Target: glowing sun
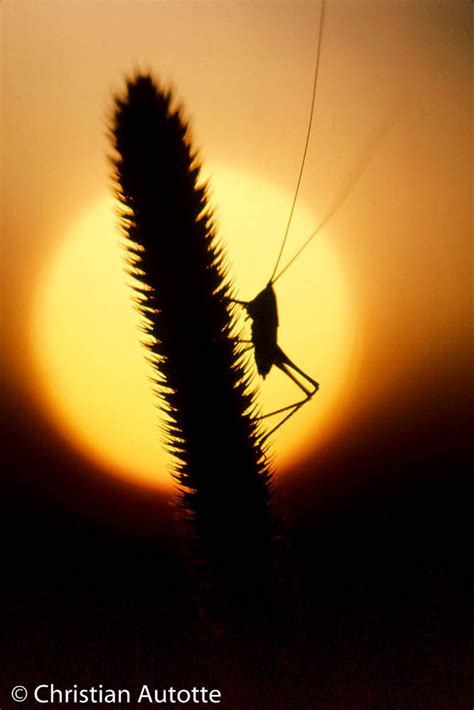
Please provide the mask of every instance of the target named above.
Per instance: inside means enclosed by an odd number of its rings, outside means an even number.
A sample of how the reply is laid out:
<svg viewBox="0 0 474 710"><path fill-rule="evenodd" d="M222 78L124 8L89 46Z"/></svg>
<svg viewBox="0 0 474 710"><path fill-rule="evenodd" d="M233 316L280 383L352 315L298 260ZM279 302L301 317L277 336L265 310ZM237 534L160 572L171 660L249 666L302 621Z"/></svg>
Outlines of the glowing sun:
<svg viewBox="0 0 474 710"><path fill-rule="evenodd" d="M41 391L47 407L70 442L112 474L143 485L166 489L171 483L165 454L160 443L159 416L149 380L152 375L141 344L140 320L132 305L131 292L124 272L113 201L105 196L74 225L44 272L36 298L33 321L33 342ZM280 317L279 343L288 356L301 368L320 383L320 392L275 434L272 446L278 470L286 470L328 434L344 384L351 347L352 331L345 280L326 231L317 237L276 285ZM250 300L262 289L270 277L288 217L289 197L256 177L216 167L212 174L212 192L217 209L220 237L225 244L239 298ZM299 399L301 393L284 374L274 368L260 387L262 410L270 411ZM294 218L289 243L282 260L283 266L318 223L316 217L299 204Z"/></svg>

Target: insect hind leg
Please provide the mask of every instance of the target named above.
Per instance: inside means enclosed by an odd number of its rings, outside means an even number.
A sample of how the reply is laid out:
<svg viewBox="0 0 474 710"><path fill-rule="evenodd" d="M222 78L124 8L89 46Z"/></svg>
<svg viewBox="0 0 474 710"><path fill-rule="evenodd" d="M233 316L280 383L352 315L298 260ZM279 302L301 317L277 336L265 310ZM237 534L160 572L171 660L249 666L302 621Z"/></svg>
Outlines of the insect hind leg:
<svg viewBox="0 0 474 710"><path fill-rule="evenodd" d="M287 413L270 431L263 436L263 441L272 434L294 415L298 410L312 398L319 388L319 384L312 378L294 364L284 353L279 346L276 346L276 351L274 364L286 374L306 395L303 399L281 408L260 416L256 419L264 419L275 415ZM291 369L295 370L299 374L311 385L311 390L296 378Z"/></svg>
<svg viewBox="0 0 474 710"><path fill-rule="evenodd" d="M258 419L262 419L281 413L290 409L290 411L269 431L264 434L261 439L261 442L265 441L268 438L277 430L297 412L310 398L309 397L297 403L281 409L275 411L255 418Z"/></svg>
<svg viewBox="0 0 474 710"><path fill-rule="evenodd" d="M285 373L288 377L294 381L297 386L305 392L308 396L309 399L319 390L319 383L317 382L290 360L277 344L274 364ZM311 386L312 390L309 389L298 380L291 371L290 368L295 371L305 379Z"/></svg>

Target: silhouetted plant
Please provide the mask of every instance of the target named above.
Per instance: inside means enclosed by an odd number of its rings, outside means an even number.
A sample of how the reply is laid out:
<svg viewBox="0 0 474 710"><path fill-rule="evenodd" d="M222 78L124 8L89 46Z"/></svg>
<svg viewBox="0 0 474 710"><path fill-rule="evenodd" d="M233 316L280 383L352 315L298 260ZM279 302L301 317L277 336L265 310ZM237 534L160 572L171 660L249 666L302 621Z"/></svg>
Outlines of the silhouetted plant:
<svg viewBox="0 0 474 710"><path fill-rule="evenodd" d="M143 320L156 377L156 388L165 417L164 434L175 463L174 475L179 485L182 516L188 526L188 556L197 579L204 610L211 614L214 624L224 627L247 620L251 624L275 618L275 608L280 602L276 551L280 533L270 489L271 474L255 412L254 396L242 356L242 347L232 335L235 325L227 267L222 248L218 243L212 214L207 202L207 187L200 182L200 165L180 109L175 108L171 93L162 89L150 76L140 74L128 81L124 95L116 99L112 128L116 193L122 205L121 224L125 236L129 271L136 278L136 301Z"/></svg>

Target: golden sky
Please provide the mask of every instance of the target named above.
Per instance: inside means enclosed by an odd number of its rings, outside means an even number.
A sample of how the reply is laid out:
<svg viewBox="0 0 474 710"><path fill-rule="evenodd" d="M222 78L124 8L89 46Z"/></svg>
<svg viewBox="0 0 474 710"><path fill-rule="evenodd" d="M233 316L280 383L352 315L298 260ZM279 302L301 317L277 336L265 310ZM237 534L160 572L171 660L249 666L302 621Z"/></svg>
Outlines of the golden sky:
<svg viewBox="0 0 474 710"><path fill-rule="evenodd" d="M283 231L268 217L268 189L291 200L299 167L309 108L320 2L39 2L2 2L2 277L7 371L18 386L35 394L38 368L34 358L31 326L39 285L68 237L109 190L106 128L112 95L135 68L150 69L174 87L192 123L192 132L215 186L216 201L228 174L249 177L240 219L222 224L229 232L238 230L250 212L260 229L267 229L268 262L262 265L261 282L248 286L258 291L269 277ZM466 352L469 299L471 203L470 180L471 139L469 2L328 1L314 124L298 207L317 225L334 203L339 205L319 236L277 285L283 310L296 319L296 329L307 331L318 310L317 289L295 304L296 282L318 278L318 259L326 248L334 265L334 290L342 278L345 300L339 330L332 329L323 344L340 359L345 393L329 429L333 446L343 431L414 384L421 372ZM287 256L309 235L291 232ZM290 356L299 363L303 354L296 343ZM255 262L251 250L242 261Z"/></svg>

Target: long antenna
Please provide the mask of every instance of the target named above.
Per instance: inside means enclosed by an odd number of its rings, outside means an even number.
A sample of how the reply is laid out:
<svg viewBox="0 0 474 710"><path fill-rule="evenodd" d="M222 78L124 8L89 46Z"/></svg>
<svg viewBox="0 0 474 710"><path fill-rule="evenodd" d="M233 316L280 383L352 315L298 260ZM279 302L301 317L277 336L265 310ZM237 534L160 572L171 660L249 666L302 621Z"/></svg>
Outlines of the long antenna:
<svg viewBox="0 0 474 710"><path fill-rule="evenodd" d="M320 14L319 31L316 60L313 83L313 89L310 114L305 144L300 169L295 192L286 228L274 269L269 282L274 283L274 278L278 268L285 246L290 228L295 207L302 178L311 131L314 111L317 82L319 70L320 57L325 11L325 0L322 0L321 10Z"/></svg>
<svg viewBox="0 0 474 710"><path fill-rule="evenodd" d="M388 113L386 118L377 131L366 145L349 172L346 180L342 187L317 227L298 249L296 252L276 276L274 275L271 283L275 283L287 270L339 209L351 193L366 169L375 152L380 145L390 127L395 121L393 114L395 114L395 109Z"/></svg>
<svg viewBox="0 0 474 710"><path fill-rule="evenodd" d="M306 240L276 277L272 278L271 283L275 283L285 272L299 256L303 250L307 247L310 242L319 232L327 222L334 213L340 204L340 203L336 205L329 211L321 222L318 226L313 232ZM340 202L344 199L346 195L344 195Z"/></svg>

